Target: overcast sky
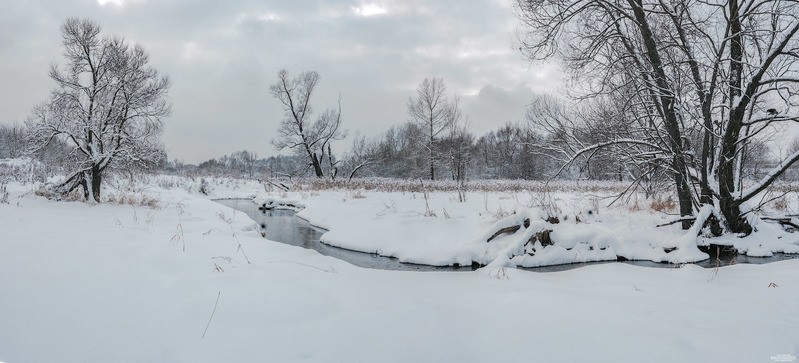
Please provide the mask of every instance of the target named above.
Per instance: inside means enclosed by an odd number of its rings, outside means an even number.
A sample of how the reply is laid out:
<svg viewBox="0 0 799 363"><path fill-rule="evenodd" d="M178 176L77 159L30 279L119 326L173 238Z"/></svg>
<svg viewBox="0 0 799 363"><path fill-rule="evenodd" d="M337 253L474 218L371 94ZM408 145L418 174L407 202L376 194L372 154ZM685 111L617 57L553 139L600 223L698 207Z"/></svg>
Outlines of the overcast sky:
<svg viewBox="0 0 799 363"><path fill-rule="evenodd" d="M172 78L173 115L166 120L164 139L170 157L194 163L244 149L266 156L277 153L270 144L282 115L279 103L268 95L268 86L276 81L276 72L285 67L293 75L305 70L317 70L322 79L312 104L317 111L333 106L341 93L344 124L348 130L374 136L407 119L406 103L424 77L443 77L452 94L459 94L473 130L479 135L508 121L520 121L526 105L535 93L554 92L560 87L562 77L555 66L525 62L513 44L518 23L511 10L511 0L478 0L328 1L306 0L287 1L153 0L0 0L0 123L23 121L33 105L44 100L54 84L46 75L50 63L62 63L59 26L68 16L88 17L100 22L106 35L115 35L141 43L150 53L152 66Z"/></svg>

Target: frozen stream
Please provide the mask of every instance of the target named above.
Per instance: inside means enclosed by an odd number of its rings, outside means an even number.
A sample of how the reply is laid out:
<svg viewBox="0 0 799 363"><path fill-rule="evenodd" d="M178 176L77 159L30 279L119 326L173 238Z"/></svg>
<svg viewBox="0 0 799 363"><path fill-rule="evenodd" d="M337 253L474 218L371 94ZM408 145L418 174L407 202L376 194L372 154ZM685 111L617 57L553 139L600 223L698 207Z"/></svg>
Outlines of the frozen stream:
<svg viewBox="0 0 799 363"><path fill-rule="evenodd" d="M395 258L388 257L330 246L320 242L320 237L326 231L313 226L305 220L297 217L293 211L280 209L263 211L258 209L258 205L247 199L221 199L215 201L221 204L246 213L250 218L266 228L267 239L314 250L324 255L340 259L360 267L389 270L420 271L473 271L476 267L470 266L457 267L447 266L443 267L404 263ZM749 263L760 264L799 257L794 254L776 254L772 257L766 258L756 258L738 254L732 251L722 251L719 260L722 266L734 263ZM539 272L550 272L559 271L582 267L587 264L568 264L524 269ZM669 268L675 268L677 265L647 261L625 261L624 263L650 267ZM709 268L716 267L717 263L715 247L709 251L711 258L695 264L704 267ZM614 262L593 262L593 264Z"/></svg>

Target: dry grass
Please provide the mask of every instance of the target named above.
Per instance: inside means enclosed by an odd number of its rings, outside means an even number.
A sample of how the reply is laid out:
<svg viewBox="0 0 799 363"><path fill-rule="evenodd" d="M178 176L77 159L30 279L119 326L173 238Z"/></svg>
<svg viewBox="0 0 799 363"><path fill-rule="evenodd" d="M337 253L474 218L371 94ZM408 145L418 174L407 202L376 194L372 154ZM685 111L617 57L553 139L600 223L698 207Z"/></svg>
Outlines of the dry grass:
<svg viewBox="0 0 799 363"><path fill-rule="evenodd" d="M772 208L777 211L785 211L787 210L789 206L789 202L788 198L787 199L785 195L783 195L773 200L771 203Z"/></svg>
<svg viewBox="0 0 799 363"><path fill-rule="evenodd" d="M52 190L50 186L44 184L40 184L34 191L34 195L46 198L50 200L73 202L84 201L85 199L81 190L78 188L65 195L63 195Z"/></svg>
<svg viewBox="0 0 799 363"><path fill-rule="evenodd" d="M365 199L366 197L361 190L356 190L352 192L349 195L351 199Z"/></svg>
<svg viewBox="0 0 799 363"><path fill-rule="evenodd" d="M623 182L609 181L580 181L558 180L549 182L537 180L475 180L462 183L451 180L438 180L434 181L424 180L422 184L418 179L364 178L349 180L296 179L291 186L292 191L309 190L313 191L332 190L351 190L422 193L424 188L429 192L463 192L467 191L490 192L532 192L536 193L553 192L576 192L605 194L610 193L621 193L627 188L628 184Z"/></svg>
<svg viewBox="0 0 799 363"><path fill-rule="evenodd" d="M119 192L115 194L109 194L104 198L104 202L112 204L127 205L147 207L153 209L161 209L160 202L157 198L141 193Z"/></svg>
<svg viewBox="0 0 799 363"><path fill-rule="evenodd" d="M650 203L650 209L660 212L673 212L677 209L677 204L671 195L665 198L659 197L654 197Z"/></svg>

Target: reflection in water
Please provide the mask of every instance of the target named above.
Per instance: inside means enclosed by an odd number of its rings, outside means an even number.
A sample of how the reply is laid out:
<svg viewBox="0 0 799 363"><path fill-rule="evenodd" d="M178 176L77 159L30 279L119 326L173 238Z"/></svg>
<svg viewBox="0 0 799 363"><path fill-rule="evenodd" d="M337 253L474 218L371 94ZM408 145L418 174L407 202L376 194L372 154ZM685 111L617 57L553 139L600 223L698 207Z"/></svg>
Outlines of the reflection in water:
<svg viewBox="0 0 799 363"><path fill-rule="evenodd" d="M215 200L219 203L245 213L265 229L266 237L270 240L315 250L324 255L343 260L360 267L390 270L423 271L470 271L476 268L472 266L458 267L448 266L440 267L424 265L401 263L398 259L367 253L349 250L324 244L319 241L325 230L313 226L303 219L296 217L293 211L277 209L267 210L259 210L257 205L250 200L237 199ZM774 257L764 258L747 257L736 253L730 249L718 249L713 247L706 251L711 255L711 259L695 263L700 266L709 268L739 263L760 264L799 257L795 254L775 254ZM524 270L542 272L550 272L567 270L581 267L588 264L567 264L562 265L528 268ZM648 261L625 261L624 263L647 267L674 268L679 266ZM589 264L611 263L615 262L595 262ZM716 259L718 250L721 252Z"/></svg>

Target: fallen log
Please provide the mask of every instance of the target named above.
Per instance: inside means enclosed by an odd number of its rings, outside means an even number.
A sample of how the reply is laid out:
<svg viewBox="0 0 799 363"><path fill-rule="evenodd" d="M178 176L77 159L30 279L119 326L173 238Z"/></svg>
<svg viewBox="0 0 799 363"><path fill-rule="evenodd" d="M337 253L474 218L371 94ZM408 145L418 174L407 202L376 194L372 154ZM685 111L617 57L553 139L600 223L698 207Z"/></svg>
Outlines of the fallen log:
<svg viewBox="0 0 799 363"><path fill-rule="evenodd" d="M526 229L530 226L530 218L523 219L523 223L520 227L519 225L506 227L500 229L487 239L487 243L494 239L501 235L506 234L511 234L516 232L522 227Z"/></svg>
<svg viewBox="0 0 799 363"><path fill-rule="evenodd" d="M507 234L514 233L519 230L522 227L518 225L514 226L511 226L502 228L495 232L492 236L487 239L487 243L491 241L497 237L503 234Z"/></svg>
<svg viewBox="0 0 799 363"><path fill-rule="evenodd" d="M553 230L547 229L545 229L538 232L531 238L530 242L535 243L536 240L541 243L542 247L544 247L548 245L552 245L554 244L552 240L550 235Z"/></svg>

